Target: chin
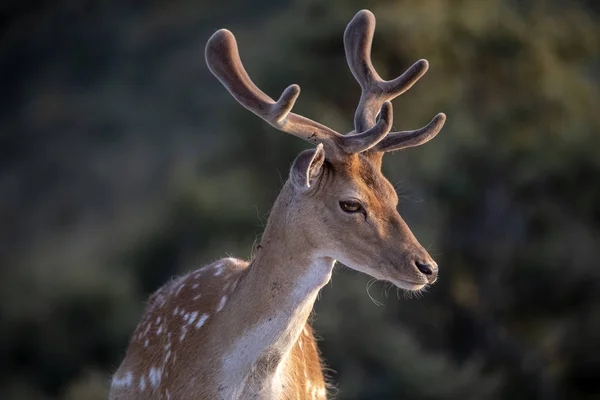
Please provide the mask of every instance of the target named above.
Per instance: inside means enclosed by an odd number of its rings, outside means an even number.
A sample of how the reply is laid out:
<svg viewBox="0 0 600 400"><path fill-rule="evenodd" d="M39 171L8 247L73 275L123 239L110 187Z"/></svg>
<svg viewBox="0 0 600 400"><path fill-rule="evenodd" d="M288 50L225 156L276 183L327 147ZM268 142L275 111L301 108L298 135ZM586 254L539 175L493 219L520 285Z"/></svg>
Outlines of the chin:
<svg viewBox="0 0 600 400"><path fill-rule="evenodd" d="M426 287L428 283L421 283L409 282L404 280L398 279L389 279L389 281L393 283L395 286L404 290L411 291L420 291Z"/></svg>

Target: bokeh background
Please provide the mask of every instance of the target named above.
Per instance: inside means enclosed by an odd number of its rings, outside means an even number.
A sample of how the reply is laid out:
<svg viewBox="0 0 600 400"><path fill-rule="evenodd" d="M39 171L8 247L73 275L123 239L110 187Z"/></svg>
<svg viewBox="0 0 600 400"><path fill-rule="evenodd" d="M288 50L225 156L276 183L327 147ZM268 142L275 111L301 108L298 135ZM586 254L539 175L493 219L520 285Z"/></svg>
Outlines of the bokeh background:
<svg viewBox="0 0 600 400"><path fill-rule="evenodd" d="M235 31L249 74L272 97L294 82L304 88L295 110L344 132L352 129L352 117L360 92L345 63L342 38L345 25L362 7L371 9L378 19L373 58L380 75L392 79L421 57L431 61L428 75L394 103L396 129L417 129L442 110L450 117L441 134L427 145L386 156L383 169L401 195L400 211L422 243L429 248L441 266L440 281L418 300L376 283L367 291L368 277L338 267L316 306L315 325L338 399L600 399L600 3L593 0L433 0L345 1L287 0L156 1L106 0L4 0L0 6L0 389L0 399L105 399L111 372L117 367L149 294L169 278L228 254L248 258L295 155L309 144L275 130L239 106L208 71L203 56L205 41L218 27Z"/></svg>

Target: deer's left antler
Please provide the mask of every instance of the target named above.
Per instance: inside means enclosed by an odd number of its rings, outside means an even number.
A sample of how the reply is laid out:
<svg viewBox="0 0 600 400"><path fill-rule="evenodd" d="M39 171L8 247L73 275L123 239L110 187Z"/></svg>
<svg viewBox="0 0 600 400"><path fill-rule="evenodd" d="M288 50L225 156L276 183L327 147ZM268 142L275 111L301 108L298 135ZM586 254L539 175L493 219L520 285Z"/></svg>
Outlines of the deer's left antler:
<svg viewBox="0 0 600 400"><path fill-rule="evenodd" d="M329 149L328 156L358 153L368 150L374 146L388 134L392 124L392 110L390 102L381 102L378 107L381 117L377 123L372 124L369 128L351 135L342 135L329 128L303 116L290 112L300 92L299 85L292 85L285 89L279 100L275 101L259 89L251 80L242 64L234 35L226 29L220 29L209 40L206 47L206 61L211 71L220 81L240 104L279 130L301 138L315 144L322 143Z"/></svg>

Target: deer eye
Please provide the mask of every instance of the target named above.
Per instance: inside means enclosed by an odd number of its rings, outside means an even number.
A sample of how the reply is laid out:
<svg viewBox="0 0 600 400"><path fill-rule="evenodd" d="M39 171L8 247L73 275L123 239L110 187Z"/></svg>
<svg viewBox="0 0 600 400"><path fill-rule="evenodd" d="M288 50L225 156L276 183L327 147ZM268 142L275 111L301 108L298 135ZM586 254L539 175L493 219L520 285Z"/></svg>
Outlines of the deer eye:
<svg viewBox="0 0 600 400"><path fill-rule="evenodd" d="M356 213L364 211L362 206L359 202L355 201L340 201L339 203L342 210L347 213Z"/></svg>

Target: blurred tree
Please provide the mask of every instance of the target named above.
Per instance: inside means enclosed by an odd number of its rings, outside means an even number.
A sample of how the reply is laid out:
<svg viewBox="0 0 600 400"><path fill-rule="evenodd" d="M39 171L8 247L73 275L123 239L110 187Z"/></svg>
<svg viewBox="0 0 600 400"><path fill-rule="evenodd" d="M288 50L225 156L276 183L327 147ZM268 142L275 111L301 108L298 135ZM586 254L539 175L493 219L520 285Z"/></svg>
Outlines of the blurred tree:
<svg viewBox="0 0 600 400"><path fill-rule="evenodd" d="M426 146L385 157L384 169L401 194L401 211L423 244L429 244L441 267L440 281L423 298L396 300L384 284L371 285L371 292L385 307L370 302L365 292L366 278L340 268L318 302L315 326L324 339L320 344L339 399L525 399L598 399L600 339L600 273L596 256L600 243L600 134L600 16L596 2L547 0L365 1L332 2L255 0L202 3L197 2L63 1L6 2L1 8L0 71L4 96L0 116L0 369L0 399L92 399L105 397L107 378L119 359L148 294L173 275L228 253L247 258L295 154L307 145L274 130L233 102L203 65L205 39L218 27L234 29L251 76L273 96L291 82L304 88L296 109L343 132L351 130L353 114L360 92L345 63L341 36L347 22L361 7L373 10L378 21L372 58L383 77L395 76L421 57L431 62L429 75L394 103L397 130L421 126L440 110L450 117L441 135Z"/></svg>

